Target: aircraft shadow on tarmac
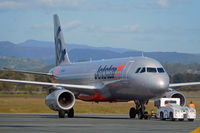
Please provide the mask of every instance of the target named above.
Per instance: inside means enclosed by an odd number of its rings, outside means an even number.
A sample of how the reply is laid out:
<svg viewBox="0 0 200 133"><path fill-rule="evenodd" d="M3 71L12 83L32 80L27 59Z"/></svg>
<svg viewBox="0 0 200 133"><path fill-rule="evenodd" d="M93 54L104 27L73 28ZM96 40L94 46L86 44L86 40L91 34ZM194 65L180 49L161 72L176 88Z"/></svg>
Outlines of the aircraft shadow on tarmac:
<svg viewBox="0 0 200 133"><path fill-rule="evenodd" d="M96 115L98 114L90 115L85 115L87 114L81 115L77 115L73 117L75 118L68 118L66 114L66 117L64 118L58 118L58 115L54 114L56 115L53 115L43 114L38 116L41 118L58 119L95 119L104 120L102 119L107 120L141 120L137 118L135 119L131 119L125 115L124 116L112 115ZM153 119L149 119L146 121L150 120L152 121L167 122L173 122L169 120L163 121L158 120L160 119L151 118ZM186 120L184 121L178 121L178 120L175 122L183 122L181 123L186 122L190 122Z"/></svg>
<svg viewBox="0 0 200 133"><path fill-rule="evenodd" d="M112 116L113 117L106 116L108 117L104 116L76 116L73 118L81 118L94 119L130 119L128 118L118 117L114 116L116 117Z"/></svg>
<svg viewBox="0 0 200 133"><path fill-rule="evenodd" d="M74 118L83 119L81 118L86 119L130 119L127 117L117 117L117 115L115 116L109 116L109 115L107 116L105 115L106 116L102 115L97 116L96 114L96 116L94 115L95 116L90 115L86 116L88 115L84 115L80 116L82 115L76 115L78 116L74 116ZM58 115L40 115L40 118L58 118ZM68 119L67 115L66 114L66 118L63 119ZM70 117L69 119L71 119Z"/></svg>

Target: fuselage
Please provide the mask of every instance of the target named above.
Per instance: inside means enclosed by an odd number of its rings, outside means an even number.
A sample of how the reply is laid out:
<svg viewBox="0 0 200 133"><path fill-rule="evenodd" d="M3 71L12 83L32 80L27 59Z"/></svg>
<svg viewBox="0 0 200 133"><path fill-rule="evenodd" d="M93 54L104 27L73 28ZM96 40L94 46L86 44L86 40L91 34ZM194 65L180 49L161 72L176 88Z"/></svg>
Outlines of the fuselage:
<svg viewBox="0 0 200 133"><path fill-rule="evenodd" d="M49 72L54 75L53 82L70 84L89 85L95 85L98 89L93 90L89 91L80 92L79 94L75 94L77 98L87 101L128 101L138 99L146 100L163 95L168 89L169 85L169 77L163 68L163 66L157 61L153 59L146 57L131 57L127 58L123 58L104 60L85 62L69 64L64 64L56 67L50 70Z"/></svg>

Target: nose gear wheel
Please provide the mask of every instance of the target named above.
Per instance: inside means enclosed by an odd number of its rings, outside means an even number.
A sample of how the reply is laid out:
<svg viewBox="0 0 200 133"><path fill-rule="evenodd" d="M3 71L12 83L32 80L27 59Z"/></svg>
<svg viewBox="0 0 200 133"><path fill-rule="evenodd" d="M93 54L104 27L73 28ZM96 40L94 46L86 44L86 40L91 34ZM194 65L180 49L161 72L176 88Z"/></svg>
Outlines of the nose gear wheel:
<svg viewBox="0 0 200 133"><path fill-rule="evenodd" d="M142 118L147 119L148 119L148 112L145 111L145 106L144 105L148 103L148 101L140 100L134 100L136 107L137 108L131 107L133 108L130 108L129 114L130 118L135 118L136 116L137 115L138 115L138 119L144 119Z"/></svg>

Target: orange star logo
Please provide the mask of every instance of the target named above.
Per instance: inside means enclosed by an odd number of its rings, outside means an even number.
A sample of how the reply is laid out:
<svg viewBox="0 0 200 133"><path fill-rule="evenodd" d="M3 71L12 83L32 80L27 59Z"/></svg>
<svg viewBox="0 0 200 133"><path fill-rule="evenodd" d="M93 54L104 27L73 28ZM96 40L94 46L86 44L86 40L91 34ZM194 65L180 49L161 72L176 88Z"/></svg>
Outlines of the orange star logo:
<svg viewBox="0 0 200 133"><path fill-rule="evenodd" d="M117 72L116 72L114 77L117 78L117 76L119 80L120 78L120 74L122 70L125 66L125 64L121 64L123 65L117 66Z"/></svg>

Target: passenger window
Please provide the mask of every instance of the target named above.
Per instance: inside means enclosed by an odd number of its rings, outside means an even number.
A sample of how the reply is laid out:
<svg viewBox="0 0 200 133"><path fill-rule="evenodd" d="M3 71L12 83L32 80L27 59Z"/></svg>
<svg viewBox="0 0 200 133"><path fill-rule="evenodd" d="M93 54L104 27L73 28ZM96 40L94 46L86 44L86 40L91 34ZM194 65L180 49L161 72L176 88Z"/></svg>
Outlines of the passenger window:
<svg viewBox="0 0 200 133"><path fill-rule="evenodd" d="M138 73L140 71L141 67L137 69L135 73Z"/></svg>
<svg viewBox="0 0 200 133"><path fill-rule="evenodd" d="M164 73L165 72L163 68L157 68L158 72L160 73Z"/></svg>
<svg viewBox="0 0 200 133"><path fill-rule="evenodd" d="M156 73L157 72L156 68L154 68L148 67L147 70L147 72Z"/></svg>
<svg viewBox="0 0 200 133"><path fill-rule="evenodd" d="M144 66L141 71L140 72L140 73L144 73L146 70Z"/></svg>

